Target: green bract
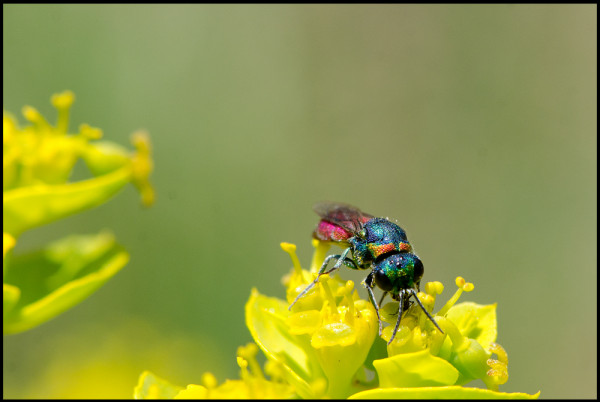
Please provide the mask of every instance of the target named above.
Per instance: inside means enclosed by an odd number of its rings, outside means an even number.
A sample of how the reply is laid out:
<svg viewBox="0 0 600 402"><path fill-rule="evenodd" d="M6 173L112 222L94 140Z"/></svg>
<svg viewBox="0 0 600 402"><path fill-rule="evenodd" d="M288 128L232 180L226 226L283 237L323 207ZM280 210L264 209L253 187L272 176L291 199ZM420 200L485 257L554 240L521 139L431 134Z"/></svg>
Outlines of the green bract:
<svg viewBox="0 0 600 402"><path fill-rule="evenodd" d="M25 107L22 112L30 124L20 128L15 118L5 112L3 116L3 298L3 333L16 333L32 328L52 318L86 298L123 267L129 259L128 253L117 244L113 236L108 232L91 235L70 236L52 243L40 250L27 254L12 255L11 251L23 232L99 205L107 201L130 181L140 190L143 204L149 205L153 202L154 194L148 180L152 168L149 139L145 133L139 132L132 137L137 152L130 152L110 142L97 141L102 135L101 130L82 124L77 134L68 134L69 110L75 96L68 91L52 96L52 102L58 111L58 121L53 127L33 107ZM74 165L81 158L95 177L77 182L68 181Z"/></svg>
<svg viewBox="0 0 600 402"><path fill-rule="evenodd" d="M310 271L303 270L295 254L295 245L282 242L282 248L290 254L295 267L284 279L287 300L264 296L254 288L246 305L246 323L255 342L267 357L265 371L272 379L266 380L254 357L257 348L252 344L238 350L238 363L242 369L240 380L227 380L220 386L209 372L203 376L202 385L191 385L176 394L174 398L289 398L414 399L536 399L540 394L510 393L499 392L497 387L508 380L508 358L503 348L497 344L496 305L480 305L470 302L456 303L461 294L473 290L473 285L459 277L456 281L458 289L450 299L434 316L444 333L436 329L417 305L409 308L393 341L388 345L393 326L387 326L379 338L377 317L372 304L359 298L352 282L322 274L317 285L288 310L290 303L314 279L329 246L315 240L315 253ZM433 310L436 296L443 292L443 284L431 281L418 296L427 310ZM156 377L144 373L135 392L135 397L150 397L148 382ZM380 311L383 320L395 323L398 309L396 301L382 307ZM488 389L470 388L462 386L475 379L482 379ZM163 395L164 380L155 380L154 395Z"/></svg>

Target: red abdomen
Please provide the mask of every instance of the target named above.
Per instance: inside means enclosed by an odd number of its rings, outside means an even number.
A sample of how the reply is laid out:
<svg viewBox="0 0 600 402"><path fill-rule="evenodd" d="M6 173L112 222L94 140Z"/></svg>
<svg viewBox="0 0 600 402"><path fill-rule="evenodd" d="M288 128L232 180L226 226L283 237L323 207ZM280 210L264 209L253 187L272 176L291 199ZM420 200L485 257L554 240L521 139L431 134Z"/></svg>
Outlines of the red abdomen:
<svg viewBox="0 0 600 402"><path fill-rule="evenodd" d="M324 241L345 242L350 238L353 237L353 234L341 227L325 220L320 220L319 224L313 233L313 237L320 240Z"/></svg>

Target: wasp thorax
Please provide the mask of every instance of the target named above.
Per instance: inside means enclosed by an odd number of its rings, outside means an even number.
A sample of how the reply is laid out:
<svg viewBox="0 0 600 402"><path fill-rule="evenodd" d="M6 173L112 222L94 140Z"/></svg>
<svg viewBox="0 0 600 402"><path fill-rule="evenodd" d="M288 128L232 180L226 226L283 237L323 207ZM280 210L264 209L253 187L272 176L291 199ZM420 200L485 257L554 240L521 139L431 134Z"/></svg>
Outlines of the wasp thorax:
<svg viewBox="0 0 600 402"><path fill-rule="evenodd" d="M372 243L392 243L396 244L402 241L407 241L407 237L405 231L397 225L383 218L374 218L366 223L364 229L364 234L362 237L366 238L366 241Z"/></svg>

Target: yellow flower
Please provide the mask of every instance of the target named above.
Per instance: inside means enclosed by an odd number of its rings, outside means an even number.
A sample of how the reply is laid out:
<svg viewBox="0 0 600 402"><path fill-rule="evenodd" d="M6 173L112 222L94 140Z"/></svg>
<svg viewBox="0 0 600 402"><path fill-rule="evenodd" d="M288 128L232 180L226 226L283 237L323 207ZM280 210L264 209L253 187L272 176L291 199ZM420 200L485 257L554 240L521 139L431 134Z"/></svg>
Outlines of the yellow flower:
<svg viewBox="0 0 600 402"><path fill-rule="evenodd" d="M286 378L303 398L328 397L384 398L422 395L428 398L469 397L472 389L459 386L475 379L481 378L489 389L479 393L477 397L512 398L535 397L539 395L497 393L499 385L508 379L508 360L505 352L495 341L497 335L495 309L497 305L484 306L473 303L455 304L462 293L473 290L473 285L458 277L456 283L459 289L434 317L445 333L439 332L416 303L406 311L394 340L388 345L394 325L386 326L381 337L377 337L378 323L374 309L368 301L359 299L352 282L322 275L317 285L296 302L290 312L287 307L305 287L314 280L316 269L324 259L328 246L315 240L315 257L310 271L303 271L295 254L295 246L282 242L282 248L291 255L294 266L291 273L284 278L287 301L266 297L253 290L246 308L246 321L253 338L269 359L282 364L286 369ZM435 299L443 290L443 285L437 281L425 284L425 291L417 295L428 310L433 309ZM379 310L383 320L393 323L397 322L398 302L390 302ZM492 360L492 354L499 357Z"/></svg>
<svg viewBox="0 0 600 402"><path fill-rule="evenodd" d="M331 278L327 275L321 275L320 280L321 286L315 288L296 303L290 313L287 308L301 290L313 279L311 275L301 269L295 253L295 246L283 242L281 247L290 254L294 262L294 269L290 277L284 279L288 286L287 303L278 302L276 311L271 306L274 302L260 295L254 289L246 308L246 316L247 324L256 342L264 350L268 357L285 365L291 364L287 355L288 347L277 348L273 339L262 339L265 332L260 323L265 317L265 309L269 309L268 317L280 320L285 324L276 331L270 331L272 336L276 334L295 341L299 354L306 354L301 359L317 360L311 369L297 372L298 376L289 377L289 381L294 382L304 391L300 393L303 397L318 397L321 392L333 398L342 398L348 396L357 390L352 384L352 377L362 365L368 354L378 329L377 317L374 308L366 301L360 299L352 281L343 282L339 277ZM315 243L318 254L322 253L319 243ZM314 386L314 384L328 384L324 391L322 385Z"/></svg>
<svg viewBox="0 0 600 402"><path fill-rule="evenodd" d="M310 271L303 270L295 253L296 245L282 242L281 247L290 254L293 264L291 272L282 279L286 289L286 300L264 296L254 288L246 305L246 323L255 342L267 357L267 363L277 367L277 375L267 382L253 363L256 346L252 345L251 352L238 352L238 363L242 369L240 380L229 380L219 386L211 375L204 374L202 385L189 385L184 391L169 392L177 397L196 398L260 398L275 397L377 399L419 398L432 399L535 399L541 394L509 393L499 392L497 387L508 379L508 356L496 340L496 304L484 306L469 302L456 304L462 293L472 291L474 286L460 277L455 281L458 289L450 299L434 316L443 333L434 326L418 305L410 306L402 318L400 327L393 341L388 344L394 325L387 326L379 338L378 333L379 324L374 308L369 301L360 299L352 281L344 281L338 276L321 275L317 284L304 295L289 309L290 305L314 278L326 255L328 245L314 240L315 252ZM430 281L417 296L428 311L433 309L436 297L443 292L443 284ZM380 308L382 319L393 324L397 322L398 302L391 302ZM149 397L148 376L143 375L136 390L136 397ZM473 379L482 379L489 389L469 388L462 386ZM154 385L160 389L160 382L155 380ZM169 397L164 391L160 396Z"/></svg>

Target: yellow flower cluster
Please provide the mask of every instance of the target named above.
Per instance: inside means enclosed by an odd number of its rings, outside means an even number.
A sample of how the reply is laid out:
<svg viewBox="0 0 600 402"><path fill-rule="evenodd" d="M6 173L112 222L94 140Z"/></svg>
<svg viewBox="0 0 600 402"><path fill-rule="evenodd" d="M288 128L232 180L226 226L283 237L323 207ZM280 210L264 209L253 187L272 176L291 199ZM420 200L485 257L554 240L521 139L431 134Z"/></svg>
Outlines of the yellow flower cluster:
<svg viewBox="0 0 600 402"><path fill-rule="evenodd" d="M255 345L238 352L238 363L242 369L240 380L228 380L219 387L211 374L205 374L201 385L189 385L184 391L146 373L141 376L135 395L140 398L150 397L150 385L155 386L155 396L182 398L267 398L299 398L402 399L407 398L450 399L481 398L510 399L536 399L540 394L506 393L497 390L508 378L508 358L502 347L495 342L497 334L495 304L485 306L468 302L456 304L462 293L472 291L474 286L460 277L456 279L457 291L434 316L444 333L437 330L418 306L412 306L406 311L395 339L388 345L393 325L386 327L378 338L378 320L373 305L359 297L352 281L342 281L339 276L321 275L318 283L289 309L290 303L313 281L330 245L314 240L315 252L310 270L303 270L295 253L296 245L282 242L281 247L290 254L294 268L282 279L286 289L286 300L263 296L254 288L246 305L246 323L255 342L267 357L266 372L270 372L270 380L265 379L254 360ZM444 290L440 282L429 282L418 296L427 309L433 309L436 298ZM393 323L397 320L398 302L390 302L380 309L383 320ZM475 379L482 379L489 389L469 388L462 386ZM258 393L256 383L266 392ZM267 370L274 365L278 370Z"/></svg>
<svg viewBox="0 0 600 402"><path fill-rule="evenodd" d="M128 253L116 243L115 237L106 230L96 235L70 236L47 245L43 252L24 255L12 255L12 250L23 232L99 205L107 201L128 183L134 184L140 191L143 205L150 206L154 200L154 191L148 179L152 171L151 147L147 134L140 132L133 134L133 143L136 149L133 153L114 143L100 140L103 131L83 123L76 134L69 134L69 112L75 98L72 92L67 91L52 96L51 101L58 112L57 122L53 126L32 106L23 107L23 114L30 124L22 127L10 113L3 112L3 286L4 302L3 333L16 333L35 327L80 302L103 284L126 264L129 258ZM83 160L94 177L79 181L68 181L79 158Z"/></svg>

